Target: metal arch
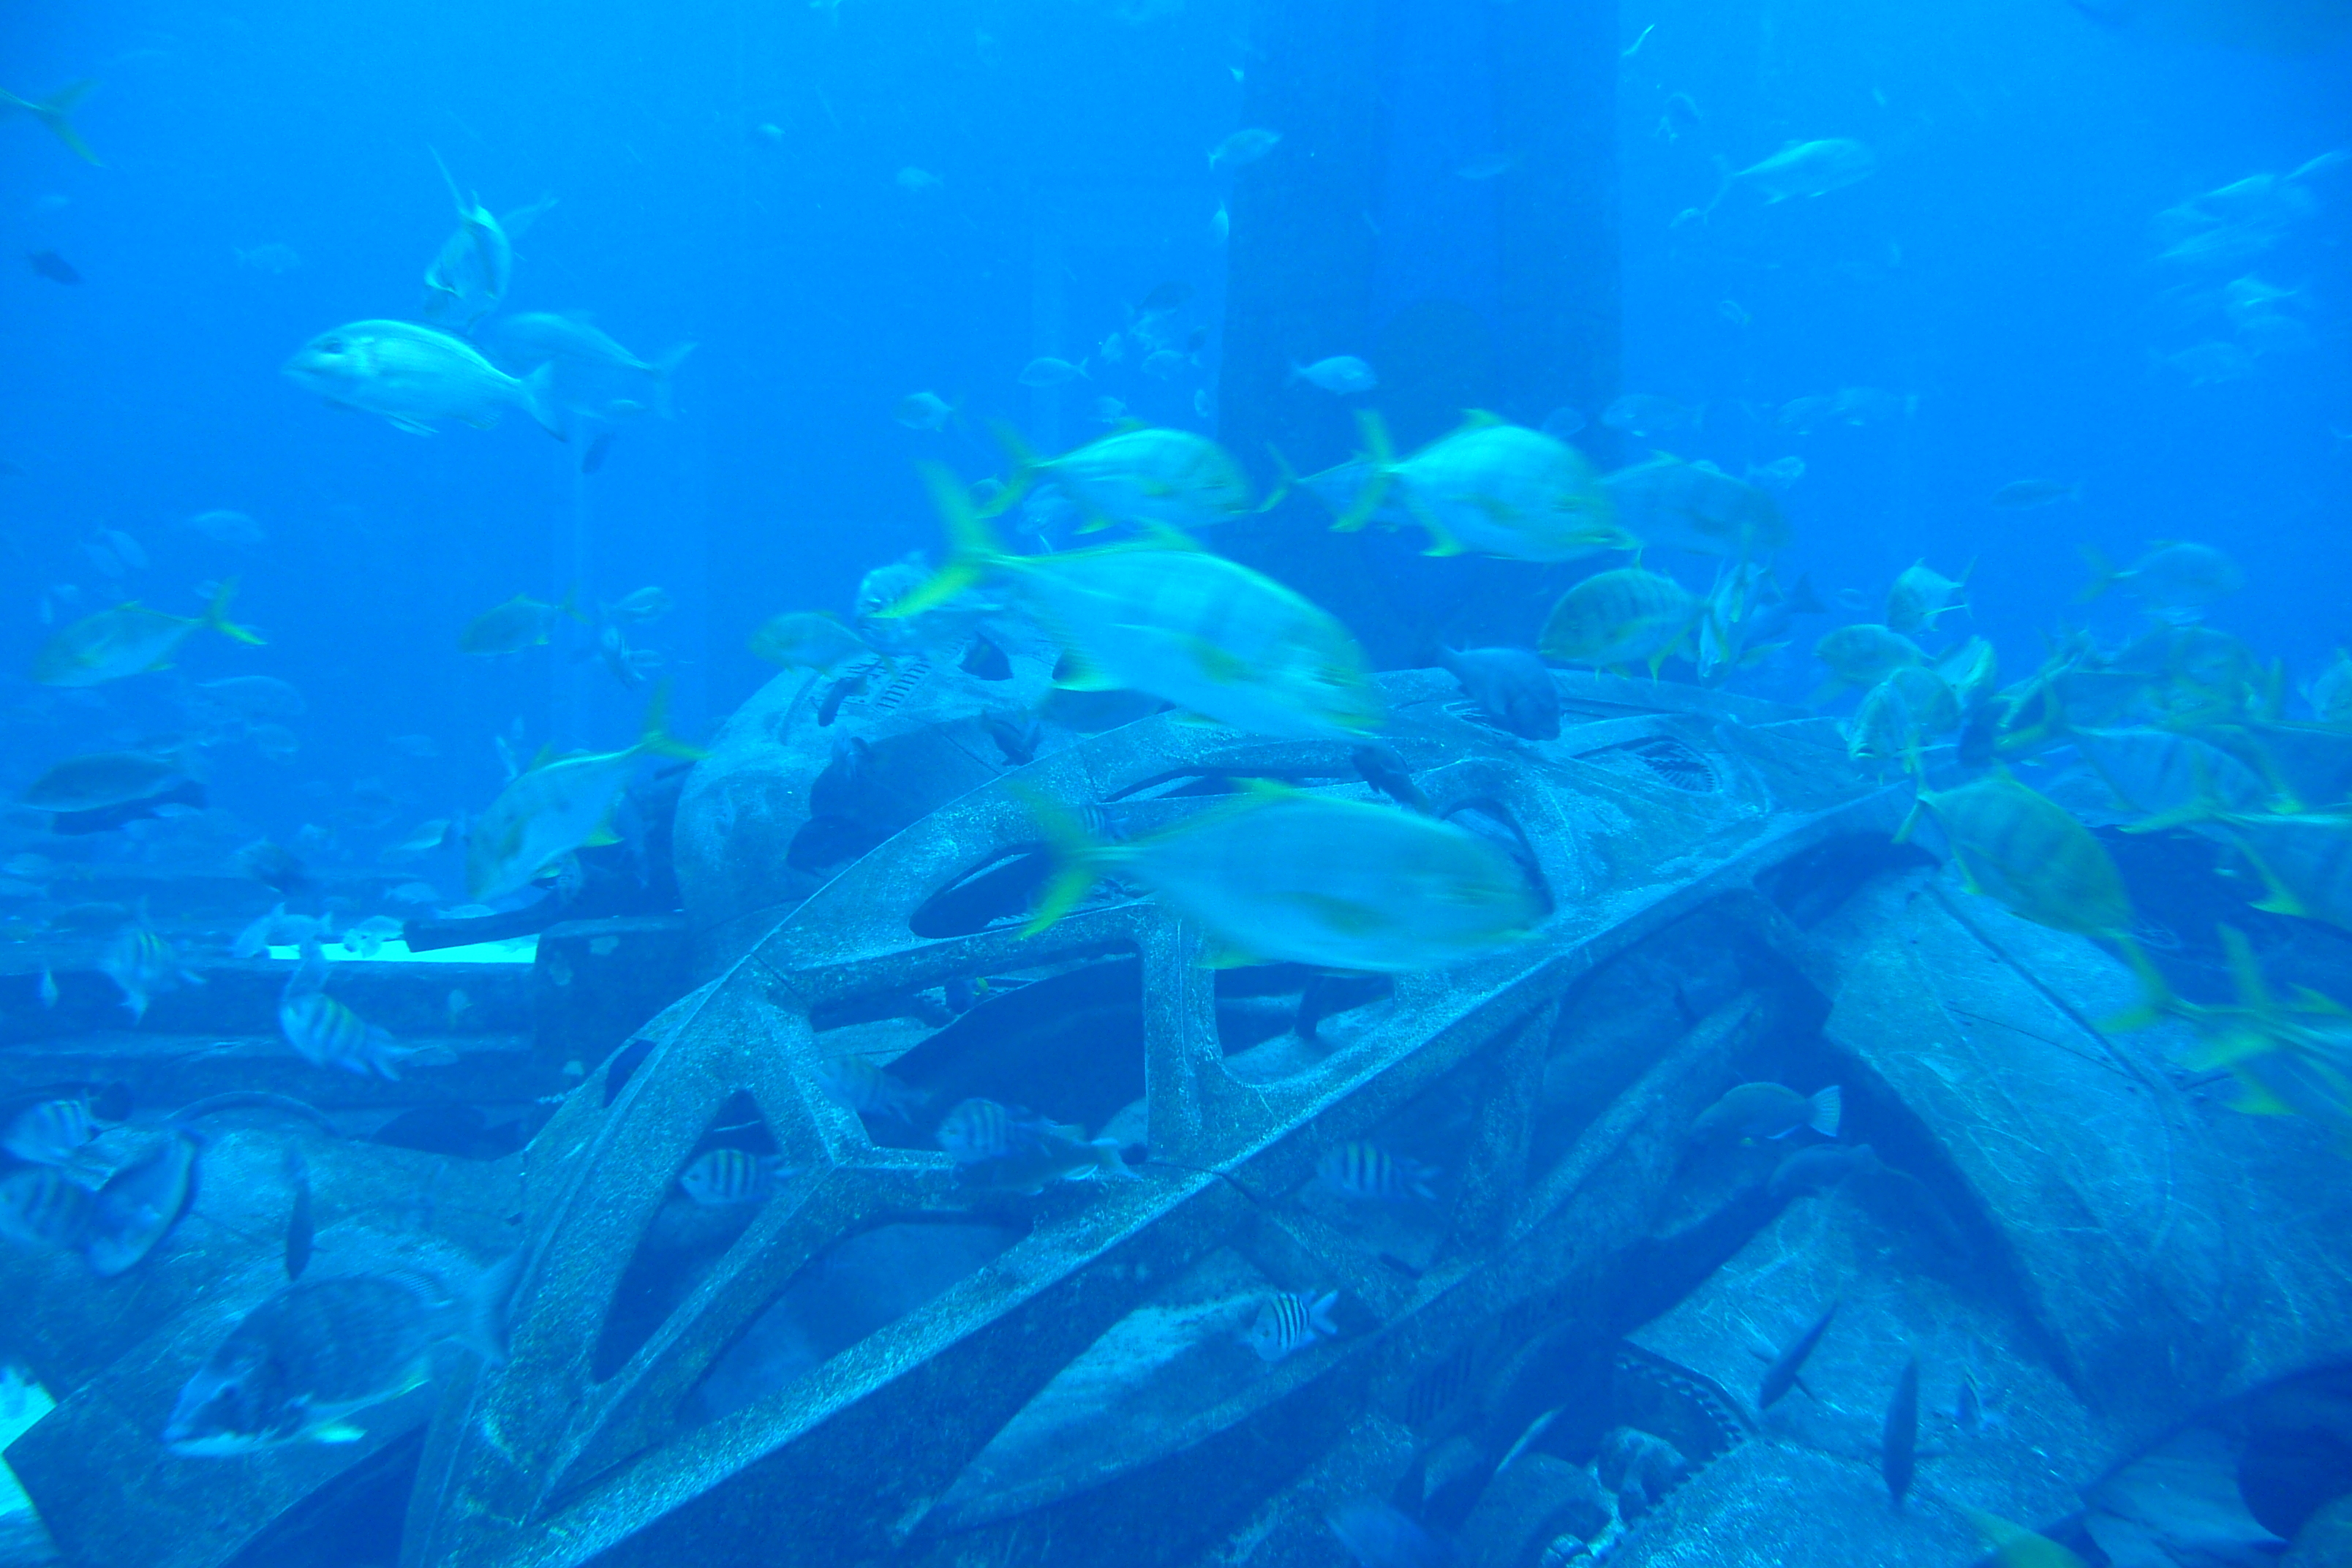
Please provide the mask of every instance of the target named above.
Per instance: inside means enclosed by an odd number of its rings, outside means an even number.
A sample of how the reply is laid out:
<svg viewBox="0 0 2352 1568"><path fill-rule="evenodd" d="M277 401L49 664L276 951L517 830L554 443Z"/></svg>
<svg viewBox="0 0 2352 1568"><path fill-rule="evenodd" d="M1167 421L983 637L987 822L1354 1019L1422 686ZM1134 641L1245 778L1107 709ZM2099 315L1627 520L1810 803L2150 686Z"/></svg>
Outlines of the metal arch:
<svg viewBox="0 0 2352 1568"><path fill-rule="evenodd" d="M903 1546L974 1453L1070 1359L1255 1211L1215 1177L1153 1169L1143 1181L1046 1196L1031 1234L977 1273L750 1408L688 1429L677 1405L761 1306L827 1244L885 1215L961 1210L944 1155L875 1146L855 1117L816 1090L815 1010L845 1000L1125 949L1143 970L1146 1102L1154 1158L1249 1173L1261 1189L1295 1187L1328 1144L1360 1133L1477 1050L1541 1037L1537 1019L1599 958L1848 821L1887 813L1850 774L1806 791L1734 738L1746 725L1794 726L1790 711L1653 683L1588 678L1562 682L1580 723L1540 746L1498 739L1444 710L1451 682L1416 671L1385 679L1399 718L1389 739L1418 762L1437 807L1499 802L1521 828L1560 909L1537 940L1441 973L1403 976L1376 1024L1307 1071L1253 1084L1226 1072L1197 934L1147 901L1084 910L1033 942L1006 928L926 942L908 929L912 910L959 877L1036 840L1030 812L1008 782L985 786L899 835L814 894L685 1013L609 1106L576 1093L531 1150L534 1254L517 1298L509 1360L452 1379L427 1445L403 1549L409 1568L563 1568L627 1546L656 1520L740 1538L771 1515L807 1563L868 1562ZM676 1173L722 1103L748 1091L788 1160L813 1173L768 1205L701 1286L612 1378L593 1380L589 1360L621 1275ZM1104 800L1174 773L1349 777L1347 745L1255 740L1161 718L1094 738L1021 769L1011 782L1055 798ZM1705 801L1575 762L1625 739L1716 729L1740 785ZM1475 1157L1498 1173L1454 1225L1454 1247L1474 1248L1509 1224L1508 1116L1496 1117ZM1349 1268L1342 1247L1307 1247L1385 1321L1411 1307L1407 1293ZM1267 1393L1320 1373L1311 1360L1285 1372ZM1828 748L1807 732L1808 762Z"/></svg>

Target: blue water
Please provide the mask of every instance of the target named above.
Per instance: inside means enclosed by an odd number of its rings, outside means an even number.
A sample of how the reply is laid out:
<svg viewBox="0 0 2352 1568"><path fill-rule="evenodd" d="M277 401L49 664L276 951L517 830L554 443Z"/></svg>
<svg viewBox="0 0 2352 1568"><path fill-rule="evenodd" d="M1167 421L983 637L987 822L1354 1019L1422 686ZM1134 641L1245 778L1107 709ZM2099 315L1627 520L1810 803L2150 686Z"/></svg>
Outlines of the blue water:
<svg viewBox="0 0 2352 1568"><path fill-rule="evenodd" d="M1369 48L1373 198L1322 219L1370 235L1360 342L1280 322L1249 343L1228 332L1229 263L1283 271L1235 192L1318 152L1295 135L1250 169L1219 170L1208 153L1244 125L1252 72L1317 83L1320 58L1266 59L1268 0L719 0L701 5L158 0L16 9L0 24L0 87L31 99L95 78L73 119L101 163L88 164L21 112L0 121L0 796L74 754L179 745L197 725L193 683L268 674L302 693L288 747L215 735L201 755L215 857L268 837L326 869L363 870L417 820L478 815L534 752L627 745L658 689L676 734L705 741L776 672L746 642L780 611L846 611L864 574L940 540L916 463L943 462L969 483L1007 471L994 423L1054 453L1107 428L1095 405L1227 439L1262 489L1277 476L1263 423L1221 417L1248 363L1347 353L1371 358L1383 384L1349 398L1293 386L1280 460L1306 473L1349 458L1353 410L1381 409L1416 443L1439 433L1459 401L1514 384L1508 204L1528 126L1491 84L1512 20L1553 6L1614 41L1614 104L1561 99L1551 112L1614 140L1580 148L1604 210L1576 215L1608 256L1580 258L1604 348L1551 380L1578 386L1576 444L1606 468L1661 449L1737 474L1797 458L1780 580L1808 579L1829 611L1731 689L1795 702L1817 698L1811 639L1839 622L1877 620L1890 580L1918 560L1969 583L1969 609L1941 630L1988 637L2014 680L2074 626L2118 642L2146 624L2127 595L2083 603L2086 546L2127 563L2161 540L2218 546L2245 572L2209 619L2284 666L2287 712L2352 634L2352 162L2318 167L2258 255L2196 268L2164 262L2160 214L2256 174L2284 175L2352 144L2352 24L2283 38L2262 17L2340 19L2342 5L2079 6L2058 0L1626 0L1612 23L1580 0L1362 0L1327 47L1332 83ZM302 344L348 321L422 318L425 269L457 222L436 158L498 214L556 198L521 238L502 312L579 311L641 357L687 345L668 409L624 419L595 459L512 409L494 426L414 434L306 392L280 369ZM1549 570L1520 612L1495 613L1472 563L1425 560L1411 532L1362 538L1376 601L1325 603L1342 622L1402 612L1423 651L1466 624L1531 645L1547 600L1603 559ZM226 579L257 647L200 632L169 668L75 690L29 679L37 652L68 624L125 600L189 616ZM615 679L584 624L560 620L550 646L486 659L457 651L460 628L517 594L592 608L656 586L676 607L626 631L645 679ZM1798 141L1864 142L1875 171L1843 188L1769 204L1724 178ZM1166 282L1188 289L1171 330L1199 348L1164 378L1142 372L1131 307ZM75 847L97 866L182 864L174 818ZM1696 427L1646 440L1602 421L1621 393L1705 407ZM1791 428L1780 409L1856 387L1885 394L1883 416ZM2288 290L2258 346L2220 298L2244 279ZM1321 536L1328 513L1297 494L1254 535ZM946 430L908 429L893 409L920 390L957 405ZM266 538L237 546L187 526L216 509L247 514ZM1666 551L1643 562L1704 594L1717 563ZM2021 479L2078 487L2051 505L2005 510L1992 497ZM1087 364L1059 388L1021 384L1039 355ZM1503 417L1535 426L1557 400L1497 391ZM2182 359L2219 345L2231 374L2202 380ZM36 843L41 819L20 812L7 853Z"/></svg>

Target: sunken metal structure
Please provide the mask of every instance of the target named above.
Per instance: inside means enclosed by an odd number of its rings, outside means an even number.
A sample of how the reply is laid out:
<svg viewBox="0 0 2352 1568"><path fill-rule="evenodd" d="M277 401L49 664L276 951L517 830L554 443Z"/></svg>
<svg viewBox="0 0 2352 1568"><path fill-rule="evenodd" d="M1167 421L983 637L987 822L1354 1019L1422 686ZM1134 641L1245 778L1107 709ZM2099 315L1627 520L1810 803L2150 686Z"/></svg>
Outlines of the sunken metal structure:
<svg viewBox="0 0 2352 1568"><path fill-rule="evenodd" d="M520 1252L502 1363L450 1355L435 1384L371 1415L366 1441L223 1460L173 1458L152 1440L190 1369L272 1283L266 1218L200 1205L171 1255L58 1365L64 1403L8 1452L68 1558L108 1568L296 1568L363 1561L435 1568L710 1563L1337 1567L1348 1560L1325 1517L1352 1499L1394 1499L1496 1568L1576 1562L1969 1563L1980 1550L1956 1501L2057 1529L2196 1422L2245 1447L2352 1357L2347 1200L2294 1177L2306 1129L2240 1117L2177 1071L2165 1029L2110 1039L2093 1026L2131 998L2128 974L2095 945L2017 921L1895 837L1911 790L1853 767L1834 723L1801 710L1664 682L1556 674L1567 716L1554 741L1503 734L1436 671L1388 674L1391 745L1432 807L1512 853L1551 911L1529 939L1446 970L1374 982L1277 965L1210 968L1200 931L1115 881L1041 935L1023 930L1050 866L1033 802L1082 807L1107 835L1139 835L1215 805L1254 777L1360 798L1368 789L1348 744L1269 741L1161 715L1055 744L917 819L841 870L570 1089L526 1149L467 1167L425 1215L411 1212L421 1169L397 1151L314 1149L349 1228L320 1242L424 1269ZM1119 1142L1134 1177L988 1191L937 1148L939 1120L970 1096L1016 1104ZM1733 1084L1843 1085L1849 1141L1874 1144L1877 1174L1797 1184L1775 1176L1789 1146L1697 1142L1692 1123ZM1921 1479L1906 1504L1889 1503L1875 1434L1905 1357L1919 1360ZM1427 1194L1362 1204L1317 1176L1335 1149L1367 1141L1431 1173ZM686 1200L679 1174L719 1146L763 1157L787 1173L759 1200L714 1208ZM1277 1291L1332 1295L1335 1332L1267 1361L1245 1332ZM1843 1304L1799 1396L1758 1408L1759 1355L1790 1341L1832 1300ZM885 1068L912 1093L859 1113L828 1089L847 1058ZM778 748L821 760L811 689L775 700ZM267 1187L275 1145L247 1129L211 1151Z"/></svg>
<svg viewBox="0 0 2352 1568"><path fill-rule="evenodd" d="M453 1385L427 1446L407 1529L408 1563L495 1565L763 1554L780 1541L807 1563L929 1560L974 1530L1013 1540L1043 1513L1069 1515L1066 1551L1097 1552L1108 1529L1165 1562L1207 1547L1258 1500L1201 1484L1258 1449L1308 1463L1381 1406L1413 1407L1421 1384L1507 1324L1524 1331L1590 1310L1637 1237L1591 1211L1644 1209L1673 1172L1675 1143L1638 1135L1645 1121L1685 1122L1725 1087L1707 1068L1785 1005L1728 978L1652 1061L1603 1062L1548 1105L1544 1081L1566 994L1607 957L1748 892L1758 877L1840 837L1889 830L1901 801L1846 771L1830 724L1733 698L1599 678L1571 683L1577 718L1558 742L1522 742L1484 726L1442 676L1390 677L1394 744L1438 813L1466 817L1517 848L1555 908L1536 939L1448 972L1406 977L1297 1032L1303 972L1205 967L1199 933L1148 900L1111 891L1036 938L1020 931L1043 856L1026 792L1095 805L1119 833L1174 820L1255 776L1359 795L1366 790L1342 742L1265 742L1161 716L1073 744L933 814L826 884L720 979L663 1018L624 1084L574 1096L535 1145L533 1256L515 1306L510 1360ZM885 1060L939 1112L970 1094L1021 1104L1149 1149L1137 1181L1064 1185L1034 1201L974 1201L944 1153L886 1142L820 1088L828 1054ZM1343 1336L1268 1366L1238 1342L1239 1323L1167 1354L1105 1371L1139 1405L1111 1428L1034 1444L1051 1464L992 1465L992 1447L1019 1446L1018 1417L1142 1314L1199 1322L1278 1289L1340 1291ZM679 1170L750 1121L803 1172L704 1269L645 1250ZM1430 1212L1362 1218L1298 1200L1333 1146L1391 1131L1453 1182ZM825 1290L891 1298L870 1275L940 1287L845 1344L850 1313ZM942 1029L926 1020L959 983L985 999ZM763 1335L763 1316L800 1307L801 1321ZM744 1375L768 1338L773 1376Z"/></svg>

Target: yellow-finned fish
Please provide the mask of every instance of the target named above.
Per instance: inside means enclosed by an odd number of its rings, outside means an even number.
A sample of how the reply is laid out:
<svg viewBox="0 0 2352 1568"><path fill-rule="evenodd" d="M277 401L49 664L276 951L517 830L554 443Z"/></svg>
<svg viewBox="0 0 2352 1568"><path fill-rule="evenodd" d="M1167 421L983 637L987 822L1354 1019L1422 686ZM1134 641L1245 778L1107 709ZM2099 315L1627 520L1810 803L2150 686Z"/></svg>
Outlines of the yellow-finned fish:
<svg viewBox="0 0 2352 1568"><path fill-rule="evenodd" d="M639 758L652 754L698 761L705 753L669 736L663 729L666 692L657 692L647 712L641 739L633 746L609 753L584 753L544 761L515 777L475 823L467 843L467 877L470 898L482 902L523 889L555 859L584 846L617 842L609 822Z"/></svg>
<svg viewBox="0 0 2352 1568"><path fill-rule="evenodd" d="M943 468L925 464L923 472L946 519L953 553L938 574L884 614L909 617L989 582L1066 647L1056 683L1070 689L1137 689L1247 731L1299 739L1343 738L1379 728L1385 707L1360 648L1339 621L1293 591L1236 563L1206 552L1173 531L1160 531L1152 540L1034 557L1006 554L979 519L960 482Z"/></svg>
<svg viewBox="0 0 2352 1568"><path fill-rule="evenodd" d="M1571 587L1553 608L1538 640L1539 652L1561 662L1601 667L1647 665L1654 675L1666 658L1684 648L1703 611L1699 601L1675 579L1634 566L1598 573Z"/></svg>
<svg viewBox="0 0 2352 1568"><path fill-rule="evenodd" d="M2187 1065L2199 1071L2227 1068L2240 1081L2235 1109L2256 1114L2299 1113L2318 1121L2352 1147L2352 1009L2317 991L2300 986L2284 1001L2273 994L2248 938L2231 926L2218 927L2237 994L2235 1005L2197 1004L2176 995L2151 962L2133 946L2124 949L2147 993L2140 1006L2098 1026L2106 1033L2143 1028L2168 1016L2185 1019L2200 1036L2201 1048Z"/></svg>
<svg viewBox="0 0 2352 1568"><path fill-rule="evenodd" d="M1019 499L1029 481L1041 479L1053 484L1090 515L1083 531L1091 531L1115 522L1189 530L1210 526L1271 508L1285 493L1279 489L1262 504L1252 500L1246 478L1228 452L1208 437L1185 430L1139 426L1118 430L1053 458L1041 459L1027 452L1009 426L998 426L998 434L1018 464L1014 483L992 503L991 513L1001 512Z"/></svg>
<svg viewBox="0 0 2352 1568"><path fill-rule="evenodd" d="M227 619L226 609L236 584L234 578L221 584L202 616L180 616L130 603L86 617L60 630L38 651L30 672L36 681L55 686L89 686L167 668L182 645L198 630L214 630L238 642L257 645L263 640L257 634Z"/></svg>
<svg viewBox="0 0 2352 1568"><path fill-rule="evenodd" d="M1149 836L1113 845L1097 845L1048 802L1034 803L1063 864L1028 930L1043 931L1073 907L1098 878L1110 874L1139 882L1209 933L1217 963L1293 962L1343 971L1403 973L1435 967L1519 940L1547 914L1528 879L1502 849L1456 825L1384 805L1326 797L1258 780L1243 797Z"/></svg>
<svg viewBox="0 0 2352 1568"><path fill-rule="evenodd" d="M1895 633L1907 634L1934 629L1940 616L1969 607L1964 593L1974 564L1957 580L1943 577L1921 560L1899 574L1889 588L1885 625Z"/></svg>
<svg viewBox="0 0 2352 1568"><path fill-rule="evenodd" d="M1591 465L1577 449L1540 431L1509 424L1491 414L1471 411L1462 426L1403 460L1395 458L1384 424L1368 410L1359 419L1370 458L1370 479L1336 529L1354 532L1370 520L1392 486L1431 538L1430 554L1447 555L1469 551L1538 563L1565 562L1609 551L1636 549L1639 542L1615 523L1612 500Z"/></svg>
<svg viewBox="0 0 2352 1568"><path fill-rule="evenodd" d="M1991 897L2024 919L2058 930L2090 935L2119 936L2127 933L2135 921L2132 907L2118 868L2095 837L2064 808L2005 773L1995 773L1944 792L1921 790L1912 816L1897 837L1906 837L1920 811L1934 815L1949 837L1970 890Z"/></svg>
<svg viewBox="0 0 2352 1568"><path fill-rule="evenodd" d="M1992 1550L1992 1560L2002 1568L2087 1568L2081 1558L2068 1549L2029 1530L1994 1515L1969 1508L1969 1517Z"/></svg>
<svg viewBox="0 0 2352 1568"><path fill-rule="evenodd" d="M587 619L577 607L577 588L568 591L561 604L550 605L520 594L473 617L460 631L457 643L461 652L486 658L547 645L558 616L568 616L585 625Z"/></svg>
<svg viewBox="0 0 2352 1568"><path fill-rule="evenodd" d="M1836 680L1868 689L1895 669L1927 664L1926 655L1911 639L1884 625L1859 623L1835 627L1816 642L1814 657L1831 668Z"/></svg>

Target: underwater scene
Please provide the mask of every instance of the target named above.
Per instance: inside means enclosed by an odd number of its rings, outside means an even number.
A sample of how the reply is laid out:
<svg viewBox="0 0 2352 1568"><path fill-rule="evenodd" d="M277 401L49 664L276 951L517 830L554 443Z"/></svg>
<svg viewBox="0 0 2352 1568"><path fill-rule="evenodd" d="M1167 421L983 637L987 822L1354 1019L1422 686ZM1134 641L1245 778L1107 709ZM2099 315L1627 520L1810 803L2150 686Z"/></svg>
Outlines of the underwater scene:
<svg viewBox="0 0 2352 1568"><path fill-rule="evenodd" d="M0 1568L2352 1568L2352 0L100 0L8 8L0 45Z"/></svg>

